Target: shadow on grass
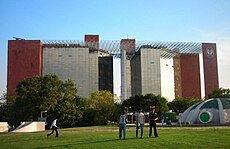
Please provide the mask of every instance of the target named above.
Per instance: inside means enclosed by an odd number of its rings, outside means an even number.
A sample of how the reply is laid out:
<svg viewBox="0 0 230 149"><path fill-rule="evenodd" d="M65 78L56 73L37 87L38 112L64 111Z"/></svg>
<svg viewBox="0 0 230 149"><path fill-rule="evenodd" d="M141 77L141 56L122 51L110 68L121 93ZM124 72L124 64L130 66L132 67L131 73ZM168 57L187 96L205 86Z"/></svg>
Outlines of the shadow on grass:
<svg viewBox="0 0 230 149"><path fill-rule="evenodd" d="M109 139L94 141L84 141L71 143L59 144L52 145L41 147L36 147L32 149L41 149L52 148L56 148L60 147L61 148L65 148L73 146L85 145L85 144L104 143L109 142L120 141L133 140L138 138L129 138L125 140L121 139L123 140L117 139Z"/></svg>

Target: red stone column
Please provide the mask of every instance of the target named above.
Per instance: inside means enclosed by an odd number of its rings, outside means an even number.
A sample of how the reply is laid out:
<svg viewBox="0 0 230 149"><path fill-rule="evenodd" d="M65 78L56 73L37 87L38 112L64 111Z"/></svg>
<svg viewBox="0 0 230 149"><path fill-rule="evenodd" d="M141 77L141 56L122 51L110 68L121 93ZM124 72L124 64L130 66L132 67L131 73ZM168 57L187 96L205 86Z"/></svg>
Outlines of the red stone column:
<svg viewBox="0 0 230 149"><path fill-rule="evenodd" d="M217 57L216 44L214 43L203 43L202 45L203 59L204 75L205 93L205 99L208 99L208 94L209 94L215 90L219 88L218 71L217 61Z"/></svg>

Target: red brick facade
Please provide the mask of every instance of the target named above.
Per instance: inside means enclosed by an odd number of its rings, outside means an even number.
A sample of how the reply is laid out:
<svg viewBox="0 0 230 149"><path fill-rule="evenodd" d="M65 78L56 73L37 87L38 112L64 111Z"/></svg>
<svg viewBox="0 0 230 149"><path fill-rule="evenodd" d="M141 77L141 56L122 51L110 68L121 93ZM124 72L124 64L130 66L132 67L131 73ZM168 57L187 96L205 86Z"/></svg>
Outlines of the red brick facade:
<svg viewBox="0 0 230 149"><path fill-rule="evenodd" d="M215 90L219 88L218 72L217 59L216 44L214 43L203 43L202 46L203 57L204 75L205 93L205 99L208 99L208 94Z"/></svg>
<svg viewBox="0 0 230 149"><path fill-rule="evenodd" d="M180 56L179 59L174 59L174 70L175 70L174 74L178 74L173 76L177 77L175 79L175 97L185 97L183 98L190 97L201 98L201 89L200 76L200 72L199 55L197 54L184 54Z"/></svg>
<svg viewBox="0 0 230 149"><path fill-rule="evenodd" d="M93 47L97 49L99 49L99 35L85 35L85 42L86 46Z"/></svg>
<svg viewBox="0 0 230 149"><path fill-rule="evenodd" d="M135 52L135 39L122 39L120 43L120 47L122 50L126 50L127 54L130 54Z"/></svg>
<svg viewBox="0 0 230 149"><path fill-rule="evenodd" d="M40 40L9 40L8 43L8 64L7 85L7 92L13 94L15 94L15 90L18 83L24 79L36 75L41 76L42 74L42 44Z"/></svg>

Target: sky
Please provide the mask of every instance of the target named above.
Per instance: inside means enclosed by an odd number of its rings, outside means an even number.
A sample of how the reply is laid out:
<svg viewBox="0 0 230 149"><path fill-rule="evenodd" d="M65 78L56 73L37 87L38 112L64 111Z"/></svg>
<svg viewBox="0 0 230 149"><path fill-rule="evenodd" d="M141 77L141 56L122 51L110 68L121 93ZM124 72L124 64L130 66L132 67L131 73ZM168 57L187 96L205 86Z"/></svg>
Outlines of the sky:
<svg viewBox="0 0 230 149"><path fill-rule="evenodd" d="M7 75L7 52L8 40L12 40L12 37L19 37L30 40L83 40L85 34L96 34L100 35L100 40L118 40L126 38L134 38L139 41L169 41L208 42L217 44L217 51L219 75L219 85L223 88L230 88L230 65L229 61L230 53L230 1L228 0L149 0L0 0L0 88L0 96L6 91ZM114 77L114 93L120 94L120 77L115 72ZM119 60L115 60L117 72L118 72Z"/></svg>

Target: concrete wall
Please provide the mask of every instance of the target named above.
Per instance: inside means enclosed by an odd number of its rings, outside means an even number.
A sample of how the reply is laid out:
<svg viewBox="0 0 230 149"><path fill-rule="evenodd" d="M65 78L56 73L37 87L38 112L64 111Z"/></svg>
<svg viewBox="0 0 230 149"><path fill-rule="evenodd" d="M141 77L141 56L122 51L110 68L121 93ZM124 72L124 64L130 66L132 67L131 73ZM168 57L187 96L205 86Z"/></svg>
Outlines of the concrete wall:
<svg viewBox="0 0 230 149"><path fill-rule="evenodd" d="M131 95L131 61L128 59L126 59L126 95L127 93L126 97L129 98Z"/></svg>
<svg viewBox="0 0 230 149"><path fill-rule="evenodd" d="M22 122L20 126L13 131L11 131L15 133L20 132L32 132L45 131L45 122Z"/></svg>
<svg viewBox="0 0 230 149"><path fill-rule="evenodd" d="M161 95L164 97L168 99L168 101L173 101L171 100L175 99L175 93L174 89L175 91L174 78L174 72L173 59L160 58L162 59L160 59L161 67L160 65L161 69Z"/></svg>
<svg viewBox="0 0 230 149"><path fill-rule="evenodd" d="M158 49L146 48L142 48L140 49L141 63L141 78L142 94L152 93L156 95L161 95L161 79L160 60L160 50Z"/></svg>
<svg viewBox="0 0 230 149"><path fill-rule="evenodd" d="M9 126L7 122L0 122L0 133L3 133L8 132Z"/></svg>
<svg viewBox="0 0 230 149"><path fill-rule="evenodd" d="M138 94L141 94L142 93L141 76L141 67L140 52L136 53L134 57L131 60L131 95L134 96Z"/></svg>
<svg viewBox="0 0 230 149"><path fill-rule="evenodd" d="M74 81L76 83L79 95L84 97L89 98L91 93L98 90L98 59L97 52L90 52L88 47L43 47L43 75L50 74L55 74L63 81L70 79Z"/></svg>
<svg viewBox="0 0 230 149"><path fill-rule="evenodd" d="M89 95L92 93L99 90L99 66L98 51L93 51L88 54L89 56L89 72L88 77L89 77L88 81L89 80L88 84L89 88ZM89 97L91 96L89 96L87 96Z"/></svg>

